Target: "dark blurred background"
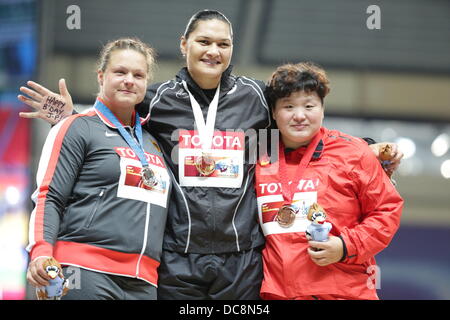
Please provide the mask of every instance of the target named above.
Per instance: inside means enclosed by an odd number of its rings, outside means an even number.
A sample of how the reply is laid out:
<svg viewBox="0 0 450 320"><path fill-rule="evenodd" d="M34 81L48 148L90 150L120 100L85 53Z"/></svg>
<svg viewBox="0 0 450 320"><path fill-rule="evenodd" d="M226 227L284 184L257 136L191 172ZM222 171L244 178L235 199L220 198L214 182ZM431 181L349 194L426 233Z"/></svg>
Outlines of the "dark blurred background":
<svg viewBox="0 0 450 320"><path fill-rule="evenodd" d="M33 295L26 291L25 278L27 255L24 249L27 242L28 220L32 207L30 196L36 187L35 174L42 146L49 128L43 121L19 119L18 112L29 109L17 100L18 88L30 78L57 92L57 80L64 77L78 111L93 104L97 90L95 62L102 44L121 36L136 36L151 44L159 54L154 82L172 79L183 63L179 48L179 40L190 17L199 10L207 8L221 11L232 21L234 30L234 73L266 81L277 64L310 60L320 64L328 71L332 90L326 101L326 126L359 136L368 136L380 141L395 141L406 155L394 177L399 191L406 201L400 229L389 247L377 256L379 271L378 293L382 299L450 299L450 0L399 0L395 1L335 0L302 1L298 0L98 0L94 1L56 0L0 0L0 299L33 299ZM373 11L366 12L372 4L380 9L380 29L369 29Z"/></svg>

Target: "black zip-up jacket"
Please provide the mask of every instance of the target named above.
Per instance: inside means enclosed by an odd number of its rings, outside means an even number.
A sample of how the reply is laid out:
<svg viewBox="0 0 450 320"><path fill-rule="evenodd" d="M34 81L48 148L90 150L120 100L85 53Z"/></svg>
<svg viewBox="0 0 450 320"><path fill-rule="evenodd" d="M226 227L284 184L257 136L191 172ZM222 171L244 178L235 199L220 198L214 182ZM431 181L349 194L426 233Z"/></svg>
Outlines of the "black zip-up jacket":
<svg viewBox="0 0 450 320"><path fill-rule="evenodd" d="M163 249L180 252L207 254L237 252L264 245L264 238L260 230L257 219L257 207L254 182L255 157L249 155L249 144L254 144L245 138L245 156L243 180L240 188L180 186L178 174L177 154L178 142L178 129L194 130L195 122L188 93L182 85L182 80L186 81L190 91L200 105L205 119L211 99L205 93L191 78L186 68L182 68L173 80L153 85L148 88L146 99L138 108L139 114L148 120L146 128L158 141L168 165L176 178L170 201L165 235L163 245ZM231 75L231 65L222 76L215 128L221 131L241 129L246 133L270 127L269 109L263 94L264 86L263 82L240 76Z"/></svg>

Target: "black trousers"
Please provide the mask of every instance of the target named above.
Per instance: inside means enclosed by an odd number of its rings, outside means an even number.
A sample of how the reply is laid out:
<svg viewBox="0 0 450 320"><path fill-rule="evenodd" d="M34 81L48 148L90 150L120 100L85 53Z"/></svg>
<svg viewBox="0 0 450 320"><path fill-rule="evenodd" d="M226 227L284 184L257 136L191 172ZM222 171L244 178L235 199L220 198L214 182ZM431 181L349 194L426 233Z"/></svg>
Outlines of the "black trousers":
<svg viewBox="0 0 450 320"><path fill-rule="evenodd" d="M163 250L160 266L158 270L159 280L157 293L158 299L165 300L255 300L260 299L260 290L263 277L262 257L261 253L262 247L240 252L217 254L198 254L190 253L186 254L172 251Z"/></svg>

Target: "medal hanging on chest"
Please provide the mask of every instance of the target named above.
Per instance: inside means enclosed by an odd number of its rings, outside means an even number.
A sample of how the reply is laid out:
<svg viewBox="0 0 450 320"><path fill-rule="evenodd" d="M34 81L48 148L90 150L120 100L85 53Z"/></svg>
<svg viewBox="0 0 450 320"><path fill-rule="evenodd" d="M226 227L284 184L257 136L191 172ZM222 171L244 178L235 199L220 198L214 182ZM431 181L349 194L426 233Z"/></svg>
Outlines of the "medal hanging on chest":
<svg viewBox="0 0 450 320"><path fill-rule="evenodd" d="M208 176L212 174L215 170L216 164L215 160L210 156L212 155L205 153L203 151L201 156L196 158L195 162L195 166L198 172L204 176Z"/></svg>
<svg viewBox="0 0 450 320"><path fill-rule="evenodd" d="M197 156L194 162L196 170L203 176L209 176L216 170L216 162L213 157L211 150L214 133L214 129L218 105L220 89L220 84L218 85L213 99L208 108L207 118L205 122L201 108L199 104L195 99L189 90L186 82L183 80L183 86L188 93L190 98L191 106L193 111L195 123L201 143L202 152L201 156Z"/></svg>
<svg viewBox="0 0 450 320"><path fill-rule="evenodd" d="M294 176L293 183L289 184L289 179L287 175L287 167L284 146L280 140L279 151L279 173L282 189L282 194L284 199L284 203L279 209L276 216L276 220L281 227L288 228L292 226L295 222L298 209L292 205L293 196L294 196L297 183L301 178L304 171L308 165L312 158L317 146L321 139L323 134L321 129L314 137L308 146L299 164Z"/></svg>
<svg viewBox="0 0 450 320"><path fill-rule="evenodd" d="M98 99L93 107L98 110L118 129L121 136L127 143L135 153L138 157L142 165L141 173L141 180L143 184L149 188L153 188L157 185L158 181L154 172L150 167L145 155L143 145L142 129L139 115L136 111L135 118L135 134L137 139L137 143L135 140L127 130L123 126L120 122L108 107L107 107Z"/></svg>
<svg viewBox="0 0 450 320"><path fill-rule="evenodd" d="M289 205L283 205L278 211L276 218L276 220L280 226L287 228L293 225L295 221L297 211L293 206Z"/></svg>
<svg viewBox="0 0 450 320"><path fill-rule="evenodd" d="M146 186L150 188L151 188L155 187L158 183L158 181L154 172L149 166L144 166L141 171L141 175L142 183Z"/></svg>

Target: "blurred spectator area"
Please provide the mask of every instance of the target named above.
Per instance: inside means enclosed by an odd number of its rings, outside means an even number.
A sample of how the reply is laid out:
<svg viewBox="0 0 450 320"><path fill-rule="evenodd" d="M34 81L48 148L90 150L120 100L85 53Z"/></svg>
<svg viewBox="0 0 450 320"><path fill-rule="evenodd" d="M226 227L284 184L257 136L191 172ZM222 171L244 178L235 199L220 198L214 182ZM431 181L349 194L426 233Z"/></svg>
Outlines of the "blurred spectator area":
<svg viewBox="0 0 450 320"><path fill-rule="evenodd" d="M328 70L332 81L332 92L327 101L327 113L338 115L396 117L404 119L423 119L450 120L450 43L449 39L450 27L450 2L443 0L424 1L418 0L377 1L355 0L321 0L317 1L281 0L231 0L227 1L211 0L186 1L182 0L124 1L100 0L95 1L45 0L41 4L42 28L41 33L42 55L41 76L45 83L56 85L58 77L67 78L72 93L80 103L90 103L96 91L95 60L101 46L109 40L123 36L137 36L150 43L158 51L159 67L155 75L155 82L171 78L183 63L179 50L179 40L191 15L201 8L213 8L224 12L234 25L234 57L235 73L249 75L265 81L276 64L311 60L320 64ZM377 4L381 11L381 30L369 30L365 22L369 16L365 11L370 4ZM68 5L78 5L81 11L81 30L69 30L66 25Z"/></svg>

